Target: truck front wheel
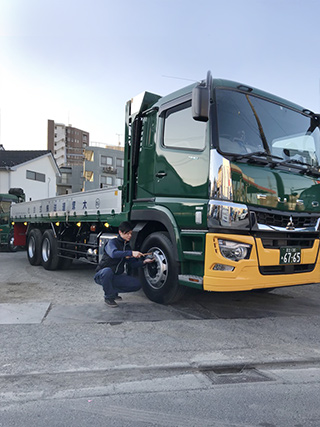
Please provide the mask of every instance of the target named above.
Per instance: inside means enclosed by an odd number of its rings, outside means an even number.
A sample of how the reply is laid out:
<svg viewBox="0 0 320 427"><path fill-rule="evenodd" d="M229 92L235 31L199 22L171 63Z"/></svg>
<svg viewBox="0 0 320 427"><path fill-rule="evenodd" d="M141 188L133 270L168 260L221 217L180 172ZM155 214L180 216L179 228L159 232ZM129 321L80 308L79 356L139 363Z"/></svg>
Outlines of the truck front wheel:
<svg viewBox="0 0 320 427"><path fill-rule="evenodd" d="M55 270L59 267L60 259L58 256L58 247L57 240L54 235L52 230L46 230L43 235L41 246L41 253L42 263L43 267L47 270Z"/></svg>
<svg viewBox="0 0 320 427"><path fill-rule="evenodd" d="M14 241L14 235L13 230L11 230L9 235L8 244L8 248L10 252L16 252L18 248L19 247L15 246Z"/></svg>
<svg viewBox="0 0 320 427"><path fill-rule="evenodd" d="M27 240L27 253L28 259L30 264L34 266L40 265L41 261L41 241L42 235L40 230L38 229L32 229L28 235Z"/></svg>
<svg viewBox="0 0 320 427"><path fill-rule="evenodd" d="M146 253L152 252L155 262L146 264L140 272L140 280L142 284L142 287L147 297L152 301L163 304L169 304L174 302L181 298L184 292L184 288L178 283L178 267L173 255L173 245L169 238L163 233L158 232L152 234L146 238L142 245L141 252Z"/></svg>

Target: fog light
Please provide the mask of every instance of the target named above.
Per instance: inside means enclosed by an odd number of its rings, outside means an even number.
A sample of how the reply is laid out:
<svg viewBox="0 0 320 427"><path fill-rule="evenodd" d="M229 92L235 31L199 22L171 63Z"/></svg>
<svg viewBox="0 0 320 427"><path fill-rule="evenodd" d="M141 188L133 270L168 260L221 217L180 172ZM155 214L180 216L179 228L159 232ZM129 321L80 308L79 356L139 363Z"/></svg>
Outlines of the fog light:
<svg viewBox="0 0 320 427"><path fill-rule="evenodd" d="M213 268L213 270L224 271L233 271L234 269L234 267L232 266L221 264L215 264Z"/></svg>
<svg viewBox="0 0 320 427"><path fill-rule="evenodd" d="M226 258L234 261L238 261L244 259L249 259L251 251L252 245L248 244L242 243L226 240L219 239L218 241L221 254Z"/></svg>

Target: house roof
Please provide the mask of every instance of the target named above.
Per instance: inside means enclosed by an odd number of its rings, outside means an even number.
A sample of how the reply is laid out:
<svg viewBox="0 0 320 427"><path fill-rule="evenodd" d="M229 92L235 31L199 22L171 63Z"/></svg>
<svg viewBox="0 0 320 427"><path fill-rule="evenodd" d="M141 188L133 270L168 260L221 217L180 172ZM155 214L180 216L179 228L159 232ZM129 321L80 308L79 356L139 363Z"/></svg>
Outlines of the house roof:
<svg viewBox="0 0 320 427"><path fill-rule="evenodd" d="M49 150L0 150L0 169L11 167L18 165L37 158L51 153L51 151Z"/></svg>

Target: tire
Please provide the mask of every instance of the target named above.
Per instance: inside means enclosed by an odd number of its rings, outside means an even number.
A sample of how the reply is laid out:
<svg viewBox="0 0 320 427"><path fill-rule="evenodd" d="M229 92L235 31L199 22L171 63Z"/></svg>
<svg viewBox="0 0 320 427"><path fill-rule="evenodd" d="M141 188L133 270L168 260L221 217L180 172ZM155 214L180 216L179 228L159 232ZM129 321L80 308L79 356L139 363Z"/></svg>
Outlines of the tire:
<svg viewBox="0 0 320 427"><path fill-rule="evenodd" d="M11 252L16 252L18 248L18 246L14 245L14 235L13 231L10 231L8 242L8 250Z"/></svg>
<svg viewBox="0 0 320 427"><path fill-rule="evenodd" d="M42 235L40 230L38 229L35 229L31 230L27 238L27 254L29 262L31 265L36 266L41 264L41 243Z"/></svg>
<svg viewBox="0 0 320 427"><path fill-rule="evenodd" d="M60 260L58 256L58 245L57 240L54 235L52 230L46 230L43 235L42 239L41 248L41 262L43 266L47 270L55 270L59 268Z"/></svg>
<svg viewBox="0 0 320 427"><path fill-rule="evenodd" d="M152 234L146 238L141 248L141 252L145 253L152 252L156 261L145 265L139 272L140 280L142 284L143 291L150 300L162 304L169 304L177 301L184 295L185 288L178 284L178 266L173 256L173 245L169 238L163 233L158 232Z"/></svg>

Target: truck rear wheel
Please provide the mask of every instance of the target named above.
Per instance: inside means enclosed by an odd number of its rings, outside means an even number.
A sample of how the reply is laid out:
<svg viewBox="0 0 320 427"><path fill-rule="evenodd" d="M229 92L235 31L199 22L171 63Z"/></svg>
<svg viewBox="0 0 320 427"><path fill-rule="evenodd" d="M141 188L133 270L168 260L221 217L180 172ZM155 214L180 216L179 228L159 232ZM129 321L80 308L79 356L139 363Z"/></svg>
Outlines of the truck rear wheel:
<svg viewBox="0 0 320 427"><path fill-rule="evenodd" d="M41 260L43 267L47 270L55 270L59 267L60 259L58 256L58 247L57 240L54 235L52 230L46 230L43 235L42 239L41 248Z"/></svg>
<svg viewBox="0 0 320 427"><path fill-rule="evenodd" d="M42 235L40 230L38 229L32 229L28 235L27 240L27 253L28 259L30 264L35 266L40 265L41 261L41 241Z"/></svg>
<svg viewBox="0 0 320 427"><path fill-rule="evenodd" d="M158 232L149 235L143 243L141 250L144 253L152 252L155 260L153 263L146 264L140 271L140 280L142 284L142 287L147 297L152 301L163 304L169 304L174 302L181 298L185 290L178 282L178 267L173 255L173 245L169 238L163 233Z"/></svg>

